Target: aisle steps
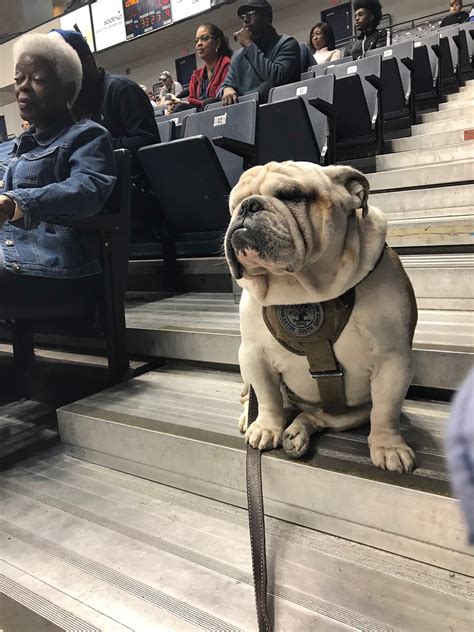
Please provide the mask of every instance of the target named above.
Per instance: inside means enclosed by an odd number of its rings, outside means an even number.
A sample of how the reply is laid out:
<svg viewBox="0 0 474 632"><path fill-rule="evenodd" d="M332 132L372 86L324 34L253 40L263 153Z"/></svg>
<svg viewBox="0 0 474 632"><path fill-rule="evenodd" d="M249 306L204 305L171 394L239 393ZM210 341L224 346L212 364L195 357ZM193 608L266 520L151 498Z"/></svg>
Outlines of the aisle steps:
<svg viewBox="0 0 474 632"><path fill-rule="evenodd" d="M256 632L246 510L107 469L54 452L26 462L0 477L0 543L3 559L0 563L0 590L58 625L61 629L118 632L141 630L188 632L207 630ZM443 632L451 628L459 632L469 630L473 587L465 576L428 564L385 552L268 516L266 521L269 568L270 611L276 618L275 632L337 632L363 630L381 632L402 630ZM269 471L264 457L266 478ZM243 482L238 474L237 487Z"/></svg>
<svg viewBox="0 0 474 632"><path fill-rule="evenodd" d="M464 541L465 535L456 502L450 499L442 451L444 427L448 406L441 403L406 401L401 424L407 439L418 451L418 468L413 475L400 475L383 471L370 464L366 439L367 428L345 433L328 433L315 438L312 455L300 461L290 461L281 450L266 454L263 460L263 480L268 514L285 520L465 574L472 573L473 559ZM236 426L241 408L239 401L241 382L237 374L165 367L58 410L62 439L70 455L201 495L242 507L246 504L244 468L245 443Z"/></svg>

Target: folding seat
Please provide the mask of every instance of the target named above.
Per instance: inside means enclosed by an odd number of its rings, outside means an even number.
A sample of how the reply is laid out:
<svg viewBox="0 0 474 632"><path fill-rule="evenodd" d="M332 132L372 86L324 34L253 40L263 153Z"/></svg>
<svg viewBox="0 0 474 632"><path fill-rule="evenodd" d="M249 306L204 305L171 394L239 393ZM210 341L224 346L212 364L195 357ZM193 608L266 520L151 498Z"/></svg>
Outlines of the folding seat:
<svg viewBox="0 0 474 632"><path fill-rule="evenodd" d="M382 61L382 80L384 88L383 98L384 120L409 119L410 124L416 124L416 110L413 86L414 82L413 78L415 69L414 60L414 48L413 41L405 41L400 43L367 51L367 56L381 55Z"/></svg>
<svg viewBox="0 0 474 632"><path fill-rule="evenodd" d="M432 33L414 41L415 84L416 102L431 101L438 104L441 98L440 65L441 50L439 44L439 33Z"/></svg>
<svg viewBox="0 0 474 632"><path fill-rule="evenodd" d="M474 22L468 22L459 25L460 57L459 63L462 80L472 78L473 73L474 55Z"/></svg>
<svg viewBox="0 0 474 632"><path fill-rule="evenodd" d="M311 66L308 70L308 72L313 72L315 77L322 76L326 74L327 69L333 67L331 66L347 63L353 61L351 56L347 56L337 60L334 60L320 64L315 64L317 65Z"/></svg>
<svg viewBox="0 0 474 632"><path fill-rule="evenodd" d="M190 256L209 256L219 254L222 248L222 236L229 219L228 199L231 189L246 167L250 165L255 154L255 142L257 106L256 101L249 101L222 108L201 112L183 119L183 138L142 148L138 151L138 156L160 205L160 209L169 239L167 254L162 254L171 258L171 242L176 243L178 254Z"/></svg>
<svg viewBox="0 0 474 632"><path fill-rule="evenodd" d="M176 128L175 124L173 120L160 121L157 118L157 126L161 142L168 142L176 138Z"/></svg>
<svg viewBox="0 0 474 632"><path fill-rule="evenodd" d="M254 101L258 104L259 102L259 92L252 92L238 97L238 102L241 103L241 102ZM216 102L207 104L204 108L205 111L212 109L216 109L222 107L222 102L219 98Z"/></svg>
<svg viewBox="0 0 474 632"><path fill-rule="evenodd" d="M336 148L338 159L352 157L359 157L372 154L377 151L383 154L384 142L384 132L381 69L382 63L380 55L376 55L347 63L334 65L327 69L327 73L334 74L336 78L334 102L336 113Z"/></svg>
<svg viewBox="0 0 474 632"><path fill-rule="evenodd" d="M172 121L174 125L172 134L172 138L180 138L181 136L182 124L185 119L190 116L197 112L197 108L192 108L184 110L178 112L166 115L159 116L155 116L155 119L158 126L162 123Z"/></svg>
<svg viewBox="0 0 474 632"><path fill-rule="evenodd" d="M454 91L459 87L460 83L458 65L459 67L459 56L458 45L455 38L459 32L459 27L457 25L440 28L438 31L440 54L440 71L441 93L445 93Z"/></svg>
<svg viewBox="0 0 474 632"><path fill-rule="evenodd" d="M328 164L335 162L335 148L334 101L335 79L333 75L329 75L272 88L269 95L269 104L260 108L260 122L258 147L259 151L259 158L263 163L267 159L293 159L306 160L316 151L313 161ZM302 106L299 100L303 101L307 115L300 121L296 121L297 113ZM286 115L290 117L282 130L284 122L280 113L280 108L284 109ZM313 135L305 133L304 127L309 119ZM273 127L273 123L279 123L276 119L280 119L280 123L277 128ZM278 135L274 130L278 128Z"/></svg>

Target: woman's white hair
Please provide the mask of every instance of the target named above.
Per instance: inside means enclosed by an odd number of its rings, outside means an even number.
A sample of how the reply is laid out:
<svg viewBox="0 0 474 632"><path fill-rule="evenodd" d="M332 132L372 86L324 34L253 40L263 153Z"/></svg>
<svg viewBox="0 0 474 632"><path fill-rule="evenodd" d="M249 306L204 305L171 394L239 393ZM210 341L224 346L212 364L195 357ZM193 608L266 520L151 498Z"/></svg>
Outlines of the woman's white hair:
<svg viewBox="0 0 474 632"><path fill-rule="evenodd" d="M14 66L16 66L18 59L25 54L34 56L38 56L49 61L53 66L61 85L67 87L73 84L74 88L73 97L67 102L71 108L81 91L83 73L80 59L76 51L58 33L52 32L47 34L34 33L25 35L15 44L13 50Z"/></svg>

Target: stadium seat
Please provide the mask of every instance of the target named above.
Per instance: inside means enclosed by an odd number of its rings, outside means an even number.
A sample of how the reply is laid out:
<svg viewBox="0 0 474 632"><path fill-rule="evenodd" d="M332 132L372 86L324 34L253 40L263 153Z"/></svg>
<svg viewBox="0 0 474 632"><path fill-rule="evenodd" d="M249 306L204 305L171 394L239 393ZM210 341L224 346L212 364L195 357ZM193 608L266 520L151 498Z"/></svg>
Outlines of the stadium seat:
<svg viewBox="0 0 474 632"><path fill-rule="evenodd" d="M257 103L259 102L259 92L252 92L238 97L238 102L241 103L241 102L254 101ZM216 109L222 107L222 102L219 98L216 102L207 104L204 108L204 112L211 109Z"/></svg>
<svg viewBox="0 0 474 632"><path fill-rule="evenodd" d="M356 158L362 155L372 154L376 151L383 154L384 144L384 131L381 70L382 62L379 54L359 60L332 66L326 71L336 76L334 105L336 110L336 145L338 153L338 160L340 160L339 150L344 148L344 153Z"/></svg>
<svg viewBox="0 0 474 632"><path fill-rule="evenodd" d="M457 42L455 38L459 32L459 28L456 24L454 27L448 27L440 28L438 32L439 38L439 44L441 56L440 59L440 71L441 91L443 94L454 91L459 87L460 83L458 65L459 67L459 51Z"/></svg>
<svg viewBox="0 0 474 632"><path fill-rule="evenodd" d="M414 61L414 46L412 41L406 41L381 48L369 50L367 56L381 55L382 61L382 80L384 88L383 97L384 117L385 121L409 117L411 125L416 123L416 107L413 86L414 82L413 78L415 66Z"/></svg>
<svg viewBox="0 0 474 632"><path fill-rule="evenodd" d="M269 98L270 103L274 104L281 101L288 101L287 108L290 104L291 98L295 101L294 105L295 111L300 108L296 100L299 96L305 103L316 141L320 164L329 164L335 161L334 91L335 79L333 75L329 75L291 84L275 87L270 91ZM303 139L297 138L292 124L289 130L291 138L287 140L280 137L274 140L285 145L284 150L290 149L295 155L299 150ZM260 143L264 144L270 141L262 135ZM295 115L290 118L294 123ZM265 112L264 106L260 109ZM272 111L270 107L266 110Z"/></svg>
<svg viewBox="0 0 474 632"><path fill-rule="evenodd" d="M168 142L177 138L176 133L176 127L174 121L172 120L161 121L157 118L157 126L161 142Z"/></svg>
<svg viewBox="0 0 474 632"><path fill-rule="evenodd" d="M417 103L426 101L438 104L441 96L441 88L439 72L440 68L440 59L441 53L439 45L439 35L435 33L423 37L414 41L415 86L415 91Z"/></svg>
<svg viewBox="0 0 474 632"><path fill-rule="evenodd" d="M184 120L188 117L192 115L197 112L197 108L189 108L191 109L184 110L174 113L166 115L158 116L154 116L159 130L161 130L160 124L171 121L174 126L172 130L172 138L181 138L181 127ZM160 134L160 138L162 138L161 133Z"/></svg>
<svg viewBox="0 0 474 632"><path fill-rule="evenodd" d="M308 73L312 72L314 77L322 76L326 74L327 69L332 67L332 66L351 62L353 57L349 56L348 57L344 57L340 59L331 61L321 64L317 64L312 66L308 69Z"/></svg>
<svg viewBox="0 0 474 632"><path fill-rule="evenodd" d="M84 220L60 222L73 228L98 233L102 270L102 280L98 295L78 296L74 304L64 303L59 296L56 303L39 302L20 305L3 305L0 316L1 320L7 322L11 329L15 362L17 388L21 396L28 398L34 358L34 333L61 334L73 334L80 337L105 337L110 379L112 384L122 381L129 372L124 304L128 271L128 251L130 228L130 158L128 150L118 149L115 153L118 170L118 180L113 193L102 213Z"/></svg>
<svg viewBox="0 0 474 632"><path fill-rule="evenodd" d="M160 206L170 239L176 242L178 255L203 256L219 254L222 246L222 235L228 222L228 195L244 169L254 161L257 108L256 101L248 101L223 108L198 113L186 119L183 125L183 138L166 143L152 145L139 149L138 156L147 176L153 191L160 201Z"/></svg>

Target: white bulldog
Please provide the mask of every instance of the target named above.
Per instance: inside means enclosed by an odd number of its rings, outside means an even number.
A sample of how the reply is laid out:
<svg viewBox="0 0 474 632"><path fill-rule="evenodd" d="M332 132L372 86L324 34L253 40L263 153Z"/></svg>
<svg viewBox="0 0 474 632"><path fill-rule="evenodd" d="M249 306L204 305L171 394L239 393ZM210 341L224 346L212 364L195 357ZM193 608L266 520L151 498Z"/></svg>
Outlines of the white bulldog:
<svg viewBox="0 0 474 632"><path fill-rule="evenodd" d="M242 342L239 357L244 386L241 400L245 408L238 425L252 447L267 450L283 445L289 456L298 457L308 450L311 433L324 429L340 431L361 426L370 418L371 428L368 440L372 462L383 469L409 473L415 466L415 455L399 432L399 419L402 405L413 375L414 363L411 345L417 319L417 310L413 289L397 255L389 248L384 249L387 225L381 210L368 206L369 184L364 175L348 166L322 167L309 163L287 161L255 167L244 173L230 195L231 221L225 237L226 256L233 276L243 289L240 312ZM329 415L322 410L317 383L309 373L307 359L284 348L267 329L262 314L262 306L318 303L338 297L355 286L355 304L347 324L333 347L336 359L343 371L347 409L345 414ZM259 404L259 413L255 423L247 425L249 385L254 388ZM285 406L288 401L300 412L286 430Z"/></svg>

